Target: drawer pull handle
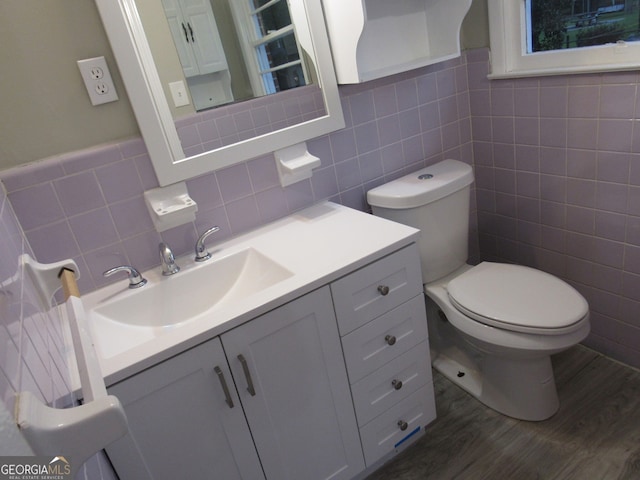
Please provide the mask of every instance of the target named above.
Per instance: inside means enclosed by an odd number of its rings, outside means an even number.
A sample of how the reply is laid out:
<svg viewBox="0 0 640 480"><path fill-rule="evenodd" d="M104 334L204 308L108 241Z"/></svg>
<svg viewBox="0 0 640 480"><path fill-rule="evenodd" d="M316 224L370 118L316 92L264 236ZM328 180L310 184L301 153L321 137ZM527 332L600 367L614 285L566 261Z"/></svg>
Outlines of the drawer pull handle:
<svg viewBox="0 0 640 480"><path fill-rule="evenodd" d="M251 375L248 366L247 362L244 356L241 354L236 357L241 363L243 370L247 383L247 390L251 396L255 396L256 394Z"/></svg>
<svg viewBox="0 0 640 480"><path fill-rule="evenodd" d="M389 294L390 290L388 286L384 285L381 285L377 287L378 292L383 296L385 296Z"/></svg>
<svg viewBox="0 0 640 480"><path fill-rule="evenodd" d="M225 400L230 409L234 407L234 405L224 375L224 374L218 365L214 369L214 370L219 380L223 390L225 396Z"/></svg>
<svg viewBox="0 0 640 480"><path fill-rule="evenodd" d="M408 427L408 423L406 421L400 420L397 424L401 431L405 431Z"/></svg>
<svg viewBox="0 0 640 480"><path fill-rule="evenodd" d="M388 345L392 346L395 345L395 344L397 340L395 336L391 335L386 335L385 337L385 341Z"/></svg>
<svg viewBox="0 0 640 480"><path fill-rule="evenodd" d="M399 390L402 388L403 384L404 383L400 380L394 379L391 383L395 390Z"/></svg>

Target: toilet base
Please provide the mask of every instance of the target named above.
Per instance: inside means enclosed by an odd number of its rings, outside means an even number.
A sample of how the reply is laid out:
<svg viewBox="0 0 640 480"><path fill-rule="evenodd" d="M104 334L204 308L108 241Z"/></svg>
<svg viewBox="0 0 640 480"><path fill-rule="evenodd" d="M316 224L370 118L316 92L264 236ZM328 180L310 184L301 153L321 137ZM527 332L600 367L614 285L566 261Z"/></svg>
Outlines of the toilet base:
<svg viewBox="0 0 640 480"><path fill-rule="evenodd" d="M500 413L518 419L530 421L540 421L548 419L555 414L559 407L559 403L550 358L546 357L534 360L529 359L525 361L483 356L479 366L469 361L469 356L454 347L451 347L444 352L435 353L432 363L433 367L451 381L469 393L487 406Z"/></svg>
<svg viewBox="0 0 640 480"><path fill-rule="evenodd" d="M462 388L487 406L505 415L518 419L530 421L542 421L552 416L559 409L559 401L555 384L550 355L542 352L525 355L504 355L478 348L469 339L438 314L439 307L427 296L427 316L432 366L455 384Z"/></svg>

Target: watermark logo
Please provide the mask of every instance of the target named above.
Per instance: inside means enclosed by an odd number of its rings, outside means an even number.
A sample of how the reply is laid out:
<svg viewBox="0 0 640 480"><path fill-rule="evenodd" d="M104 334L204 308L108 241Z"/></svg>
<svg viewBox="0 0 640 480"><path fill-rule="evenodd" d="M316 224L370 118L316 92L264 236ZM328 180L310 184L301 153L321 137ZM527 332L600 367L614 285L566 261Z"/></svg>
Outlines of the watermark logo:
<svg viewBox="0 0 640 480"><path fill-rule="evenodd" d="M40 456L29 457L19 456L13 457L0 457L0 480L72 480L70 462L63 456L48 457Z"/></svg>

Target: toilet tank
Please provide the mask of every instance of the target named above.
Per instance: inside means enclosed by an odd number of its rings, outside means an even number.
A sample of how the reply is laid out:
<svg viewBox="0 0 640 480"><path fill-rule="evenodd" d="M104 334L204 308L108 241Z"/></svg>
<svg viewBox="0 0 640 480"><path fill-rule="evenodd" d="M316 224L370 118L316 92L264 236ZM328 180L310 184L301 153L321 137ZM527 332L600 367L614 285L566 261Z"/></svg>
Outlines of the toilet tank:
<svg viewBox="0 0 640 480"><path fill-rule="evenodd" d="M372 206L372 214L420 229L421 233L418 242L422 265L423 283L429 283L451 273L465 264L468 257L468 240L470 193L470 186L473 181L473 174L471 166L456 160L448 159L375 188L367 192L367 201Z"/></svg>

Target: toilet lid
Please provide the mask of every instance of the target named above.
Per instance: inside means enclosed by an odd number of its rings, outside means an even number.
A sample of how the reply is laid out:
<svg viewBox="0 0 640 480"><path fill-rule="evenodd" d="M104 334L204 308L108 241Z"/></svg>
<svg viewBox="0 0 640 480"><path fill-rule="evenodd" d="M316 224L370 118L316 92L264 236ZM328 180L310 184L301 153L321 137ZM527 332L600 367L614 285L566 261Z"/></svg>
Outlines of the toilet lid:
<svg viewBox="0 0 640 480"><path fill-rule="evenodd" d="M522 266L487 262L483 262L450 281L447 286L449 297L456 308L474 319L486 324L510 330L532 333L558 333L568 330L588 314L588 305L584 297L568 284L556 277L538 270Z"/></svg>

